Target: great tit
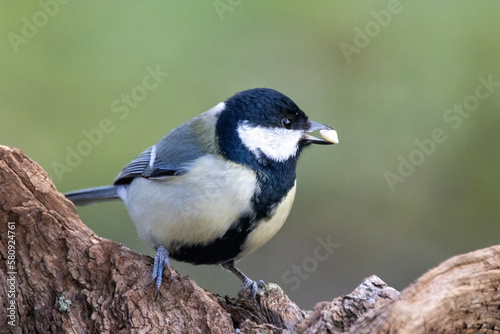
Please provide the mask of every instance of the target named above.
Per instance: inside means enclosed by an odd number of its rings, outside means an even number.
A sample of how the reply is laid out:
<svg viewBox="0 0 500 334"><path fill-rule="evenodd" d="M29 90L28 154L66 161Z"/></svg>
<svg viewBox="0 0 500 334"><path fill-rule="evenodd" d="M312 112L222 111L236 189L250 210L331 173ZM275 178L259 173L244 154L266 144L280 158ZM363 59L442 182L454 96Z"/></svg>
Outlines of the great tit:
<svg viewBox="0 0 500 334"><path fill-rule="evenodd" d="M336 132L329 126L308 120L307 116L290 98L273 89L259 88L243 91L177 127L123 168L112 185L85 189L66 193L66 197L78 206L104 201L119 199L123 200L140 236L157 249L152 276L159 290L164 267L169 268L169 258L194 264L219 264L236 275L243 283L243 289L249 290L254 295L263 281L255 282L234 266L235 262L254 251L275 235L285 222L294 200L296 188L296 164L302 149L311 144L332 144L338 142ZM321 131L323 139L308 135L311 131Z"/></svg>

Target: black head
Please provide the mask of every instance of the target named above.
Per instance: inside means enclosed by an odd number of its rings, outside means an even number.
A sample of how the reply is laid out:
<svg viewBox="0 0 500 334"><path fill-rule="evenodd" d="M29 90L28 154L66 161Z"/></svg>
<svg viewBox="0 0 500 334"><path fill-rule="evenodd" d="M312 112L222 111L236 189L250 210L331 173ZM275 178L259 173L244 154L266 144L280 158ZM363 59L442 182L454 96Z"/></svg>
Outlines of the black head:
<svg viewBox="0 0 500 334"><path fill-rule="evenodd" d="M307 115L289 98L276 90L265 88L257 88L240 92L227 100L217 122L216 131L221 152L225 157L236 162L253 166L289 162L295 162L303 148L312 143L328 144L330 142L307 135L306 132L324 129L331 129L330 127L319 123L309 121Z"/></svg>

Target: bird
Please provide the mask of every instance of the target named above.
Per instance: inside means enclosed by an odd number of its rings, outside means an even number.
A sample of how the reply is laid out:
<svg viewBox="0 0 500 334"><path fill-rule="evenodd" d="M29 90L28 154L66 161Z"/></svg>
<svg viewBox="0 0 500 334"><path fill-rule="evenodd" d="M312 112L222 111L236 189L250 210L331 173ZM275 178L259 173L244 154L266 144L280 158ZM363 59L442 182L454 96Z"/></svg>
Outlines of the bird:
<svg viewBox="0 0 500 334"><path fill-rule="evenodd" d="M263 281L253 281L235 266L236 262L256 250L277 233L284 223L291 209L296 190L296 165L302 150L312 144L330 145L338 142L337 132L330 126L309 120L307 115L287 96L271 88L255 88L240 92L214 107L173 129L158 142L144 151L121 170L112 185L90 188L65 193L65 197L77 205L84 205L111 200L123 200L140 237L156 249L152 278L159 292L164 268L170 269L169 258L194 264L219 265L236 275L242 282L242 290L247 291L255 298L257 290L265 285ZM312 131L320 131L322 138L309 135Z"/></svg>

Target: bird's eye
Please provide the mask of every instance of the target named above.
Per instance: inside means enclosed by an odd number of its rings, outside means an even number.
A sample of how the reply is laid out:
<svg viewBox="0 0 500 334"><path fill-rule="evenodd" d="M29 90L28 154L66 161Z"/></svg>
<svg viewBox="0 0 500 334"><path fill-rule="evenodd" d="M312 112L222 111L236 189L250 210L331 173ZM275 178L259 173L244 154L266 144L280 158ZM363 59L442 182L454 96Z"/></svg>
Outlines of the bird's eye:
<svg viewBox="0 0 500 334"><path fill-rule="evenodd" d="M291 129L293 123L293 119L289 117L285 117L287 118L283 118L281 122L284 128L289 129Z"/></svg>

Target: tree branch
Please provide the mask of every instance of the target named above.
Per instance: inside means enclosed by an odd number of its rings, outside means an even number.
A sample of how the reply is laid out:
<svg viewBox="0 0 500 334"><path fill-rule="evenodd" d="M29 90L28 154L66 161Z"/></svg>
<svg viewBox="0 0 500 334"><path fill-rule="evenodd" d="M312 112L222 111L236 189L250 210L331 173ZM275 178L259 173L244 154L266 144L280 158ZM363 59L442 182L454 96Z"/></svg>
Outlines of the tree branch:
<svg viewBox="0 0 500 334"><path fill-rule="evenodd" d="M299 309L277 285L269 284L254 303L248 299L217 296L197 286L193 280L172 270L166 276L158 294L150 279L152 259L97 235L81 222L72 203L56 190L48 175L41 167L18 150L0 146L0 324L0 332L136 333L230 333L238 329L245 333L334 333L457 332L470 333L480 330L486 333L498 332L500 327L500 245L452 258L424 275L400 294L375 276L369 277L349 295L336 298L331 302L319 302L310 313Z"/></svg>

